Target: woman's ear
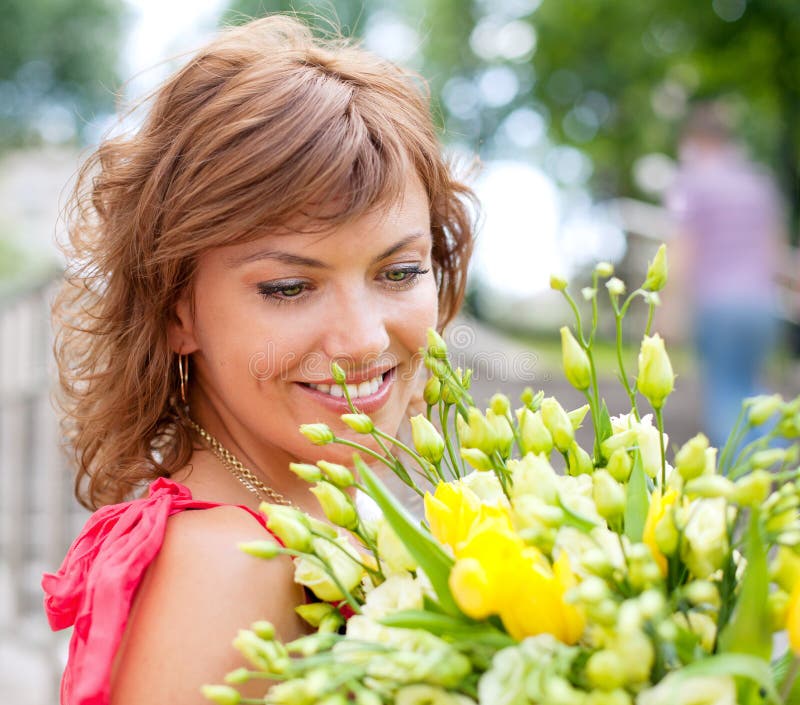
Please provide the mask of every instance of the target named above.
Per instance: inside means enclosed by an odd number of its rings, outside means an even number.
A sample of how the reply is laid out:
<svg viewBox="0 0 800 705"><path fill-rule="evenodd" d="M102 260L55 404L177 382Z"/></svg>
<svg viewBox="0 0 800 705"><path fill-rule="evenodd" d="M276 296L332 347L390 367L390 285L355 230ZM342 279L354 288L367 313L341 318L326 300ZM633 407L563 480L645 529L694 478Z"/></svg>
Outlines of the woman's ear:
<svg viewBox="0 0 800 705"><path fill-rule="evenodd" d="M196 352L200 348L195 335L194 314L190 295L187 291L180 297L175 306L172 317L168 325L168 341L171 348L174 352L184 355Z"/></svg>

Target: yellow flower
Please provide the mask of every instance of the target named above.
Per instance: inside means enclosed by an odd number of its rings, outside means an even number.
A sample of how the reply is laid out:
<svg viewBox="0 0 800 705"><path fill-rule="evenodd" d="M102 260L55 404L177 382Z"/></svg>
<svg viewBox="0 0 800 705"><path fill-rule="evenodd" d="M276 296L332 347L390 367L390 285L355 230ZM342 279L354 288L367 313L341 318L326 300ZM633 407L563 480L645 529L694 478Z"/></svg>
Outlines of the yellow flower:
<svg viewBox="0 0 800 705"><path fill-rule="evenodd" d="M654 558L659 566L663 575L667 574L667 560L657 545L655 536L656 532L656 527L665 516L667 512L678 499L678 494L676 490L668 490L662 498L660 489L656 489L651 496L647 515L643 532L643 541L650 549Z"/></svg>
<svg viewBox="0 0 800 705"><path fill-rule="evenodd" d="M565 643L575 643L584 629L584 618L579 609L565 601L565 592L576 583L564 553L552 568L542 554L534 548L527 546L511 528L507 515L498 510L474 525L469 537L457 553L457 560L450 577L450 587L459 606L466 614L476 619L483 619L495 613L499 616L510 635L518 640L541 633L549 633Z"/></svg>
<svg viewBox="0 0 800 705"><path fill-rule="evenodd" d="M499 520L502 525L511 527L511 521L507 511L494 505L483 504L477 494L461 482L451 483L440 482L433 495L426 493L424 500L425 515L434 537L441 543L450 546L457 556L461 544L467 540L472 529L476 524L491 519Z"/></svg>

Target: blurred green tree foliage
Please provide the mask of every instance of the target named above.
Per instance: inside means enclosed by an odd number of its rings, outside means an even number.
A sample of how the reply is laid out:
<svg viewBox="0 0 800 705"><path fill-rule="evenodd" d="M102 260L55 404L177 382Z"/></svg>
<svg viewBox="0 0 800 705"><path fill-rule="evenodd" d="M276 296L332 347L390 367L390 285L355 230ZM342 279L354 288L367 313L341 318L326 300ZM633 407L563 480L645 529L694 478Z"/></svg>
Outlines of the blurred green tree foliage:
<svg viewBox="0 0 800 705"><path fill-rule="evenodd" d="M123 4L114 0L4 0L0 25L0 149L49 141L64 142L79 134L98 112L112 112L118 83L116 71L123 16Z"/></svg>
<svg viewBox="0 0 800 705"><path fill-rule="evenodd" d="M678 130L692 100L721 99L728 104L741 135L761 159L775 169L793 210L793 222L800 223L800 5L797 0L473 0L415 0L393 7L380 0L289 3L278 0L233 0L232 9L250 16L294 9L338 16L345 31L359 34L374 11L389 11L401 17L419 35L421 60L415 63L432 86L435 105L441 107L448 139L465 142L485 153L509 150L498 138L509 116L540 114L553 141L578 147L593 160L593 187L600 196L654 196L642 191L634 176L634 165L641 156L658 152L674 156ZM515 122L517 132L532 124L523 119Z"/></svg>

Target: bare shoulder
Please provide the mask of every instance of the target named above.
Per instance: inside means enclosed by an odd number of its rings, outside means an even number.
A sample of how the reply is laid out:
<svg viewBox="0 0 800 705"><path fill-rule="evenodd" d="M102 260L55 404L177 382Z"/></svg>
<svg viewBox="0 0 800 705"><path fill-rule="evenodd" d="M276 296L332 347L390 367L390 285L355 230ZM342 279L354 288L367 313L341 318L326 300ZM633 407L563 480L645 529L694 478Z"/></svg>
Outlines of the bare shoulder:
<svg viewBox="0 0 800 705"><path fill-rule="evenodd" d="M281 556L271 560L256 559L236 549L238 542L269 538L267 532L250 514L236 507L223 506L211 509L185 511L170 517L162 549L149 568L137 594L117 657L112 682L112 705L137 705L159 701L180 705L206 702L198 692L202 683L220 683L225 673L244 664L242 658L231 645L237 631L260 619L272 621L282 639L290 639L302 632L302 625L292 609L304 599L302 589L293 583L293 568L289 558Z"/></svg>

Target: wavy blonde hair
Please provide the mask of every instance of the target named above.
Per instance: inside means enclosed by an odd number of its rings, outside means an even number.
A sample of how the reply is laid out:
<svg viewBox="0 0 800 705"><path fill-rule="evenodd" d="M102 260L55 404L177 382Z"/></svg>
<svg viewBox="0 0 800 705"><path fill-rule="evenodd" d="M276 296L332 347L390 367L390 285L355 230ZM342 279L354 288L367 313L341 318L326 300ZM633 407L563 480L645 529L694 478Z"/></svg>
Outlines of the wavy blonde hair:
<svg viewBox="0 0 800 705"><path fill-rule="evenodd" d="M301 215L325 224L344 222L399 197L405 186L409 164L416 170L429 195L441 329L451 320L462 303L473 238L472 191L455 179L442 157L430 114L428 94L418 77L341 39L316 39L298 19L274 15L225 31L154 92L147 118L136 134L106 140L81 168L72 201L65 250L70 263L54 312L64 431L77 467L75 494L89 508L124 500L146 481L171 474L188 463L193 445L176 398L180 381L166 332L178 298L191 284L199 255L210 248L249 241ZM324 216L316 212L314 204L325 204Z"/></svg>

